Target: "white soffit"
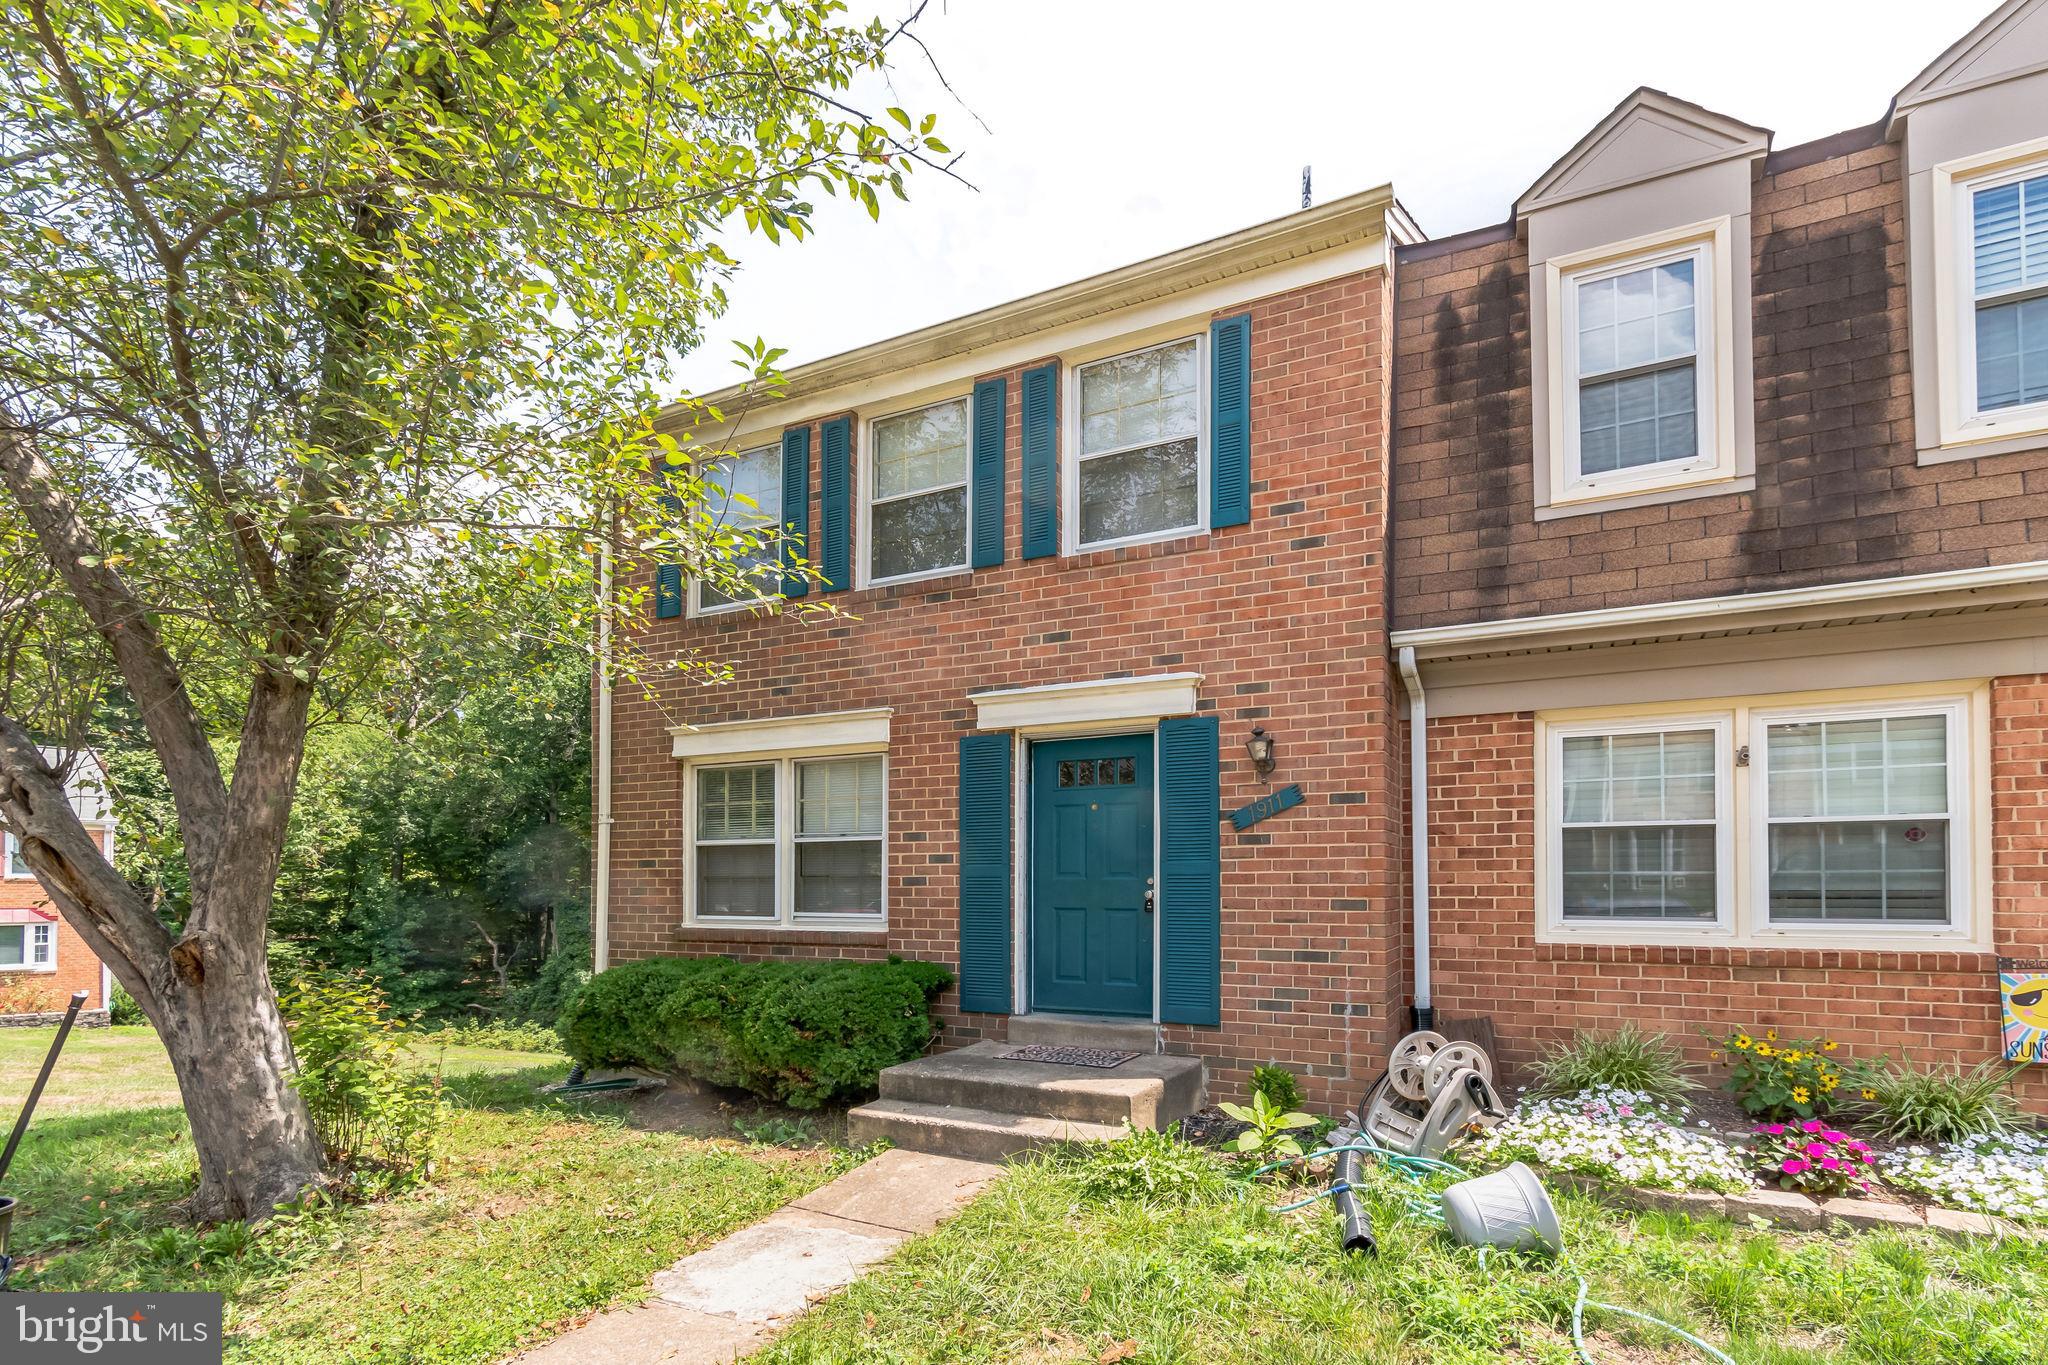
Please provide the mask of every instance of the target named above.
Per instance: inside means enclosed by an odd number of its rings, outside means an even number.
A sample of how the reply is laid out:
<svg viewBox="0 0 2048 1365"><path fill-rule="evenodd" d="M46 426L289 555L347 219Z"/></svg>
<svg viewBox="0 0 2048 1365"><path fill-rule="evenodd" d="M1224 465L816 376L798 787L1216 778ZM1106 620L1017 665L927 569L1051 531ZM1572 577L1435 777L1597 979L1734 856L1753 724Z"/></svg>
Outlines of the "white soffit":
<svg viewBox="0 0 2048 1365"><path fill-rule="evenodd" d="M1413 647L1421 660L1459 659L1797 628L2024 606L2048 601L2048 561L2037 561L1783 590L1395 631L1389 637L1393 648Z"/></svg>
<svg viewBox="0 0 2048 1365"><path fill-rule="evenodd" d="M1195 713L1202 675L1194 672L1173 673L996 690L973 694L980 730L1004 730L1119 722L1142 722Z"/></svg>
<svg viewBox="0 0 2048 1365"><path fill-rule="evenodd" d="M1891 130L1895 136L1902 118L1915 106L1958 93L2048 69L2048 0L2008 0L1928 65L1895 98Z"/></svg>
<svg viewBox="0 0 2048 1365"><path fill-rule="evenodd" d="M887 747L890 735L891 707L782 718L725 722L671 728L673 758L694 759L760 754Z"/></svg>
<svg viewBox="0 0 2048 1365"><path fill-rule="evenodd" d="M1515 202L1517 216L1682 171L1727 160L1763 156L1769 149L1771 131L1750 125L1643 86L1626 98Z"/></svg>

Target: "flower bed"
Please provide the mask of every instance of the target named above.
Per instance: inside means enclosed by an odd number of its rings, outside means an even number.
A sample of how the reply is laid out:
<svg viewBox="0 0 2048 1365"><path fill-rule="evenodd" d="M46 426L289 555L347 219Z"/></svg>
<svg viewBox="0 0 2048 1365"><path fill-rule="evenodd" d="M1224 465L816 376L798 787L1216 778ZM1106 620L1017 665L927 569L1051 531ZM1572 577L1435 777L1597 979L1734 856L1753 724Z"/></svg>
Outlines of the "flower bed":
<svg viewBox="0 0 2048 1365"><path fill-rule="evenodd" d="M1477 1139L1472 1154L1487 1164L1521 1160L1555 1171L1655 1189L1731 1192L1754 1188L1745 1155L1711 1134L1684 1127L1682 1112L1641 1092L1601 1087L1565 1096L1524 1100L1509 1118Z"/></svg>
<svg viewBox="0 0 2048 1365"><path fill-rule="evenodd" d="M2021 1133L1972 1138L1931 1147L1916 1145L1898 1149L1880 1156L1877 1167L1888 1185L1950 1207L2022 1221L2048 1221L2048 1139Z"/></svg>

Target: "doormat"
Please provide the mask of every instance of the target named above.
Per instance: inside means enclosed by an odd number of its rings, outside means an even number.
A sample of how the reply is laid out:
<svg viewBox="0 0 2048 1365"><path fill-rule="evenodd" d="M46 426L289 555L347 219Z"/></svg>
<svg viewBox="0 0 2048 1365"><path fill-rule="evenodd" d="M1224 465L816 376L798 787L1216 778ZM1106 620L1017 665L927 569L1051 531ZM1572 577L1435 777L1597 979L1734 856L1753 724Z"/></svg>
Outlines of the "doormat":
<svg viewBox="0 0 2048 1365"><path fill-rule="evenodd" d="M1000 1060L1018 1060L1106 1069L1117 1067L1139 1056L1137 1052L1072 1046L1040 1045L1025 1045L997 1055Z"/></svg>

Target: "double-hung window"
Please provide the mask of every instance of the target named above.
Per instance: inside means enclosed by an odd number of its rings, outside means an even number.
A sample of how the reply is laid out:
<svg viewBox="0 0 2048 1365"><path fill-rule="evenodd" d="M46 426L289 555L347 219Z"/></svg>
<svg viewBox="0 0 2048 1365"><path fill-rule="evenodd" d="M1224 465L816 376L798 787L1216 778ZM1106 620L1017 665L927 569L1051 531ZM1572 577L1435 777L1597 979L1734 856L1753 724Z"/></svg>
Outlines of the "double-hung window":
<svg viewBox="0 0 2048 1365"><path fill-rule="evenodd" d="M882 922L886 804L884 757L878 753L810 758L789 758L701 765L690 770L693 797L691 917L694 922L768 926L874 927Z"/></svg>
<svg viewBox="0 0 2048 1365"><path fill-rule="evenodd" d="M1067 517L1080 550L1195 531L1204 525L1206 463L1201 338L1191 337L1079 366L1075 372L1078 410Z"/></svg>
<svg viewBox="0 0 2048 1365"><path fill-rule="evenodd" d="M49 924L0 924L0 969L48 970L54 967L54 926Z"/></svg>
<svg viewBox="0 0 2048 1365"><path fill-rule="evenodd" d="M1720 732L1711 726L1561 734L1562 805L1559 835L1560 912L1565 921L1651 920L1712 923L1720 917L1716 751Z"/></svg>
<svg viewBox="0 0 2048 1365"><path fill-rule="evenodd" d="M719 587L699 579L696 586L699 611L716 611L753 605L779 594L781 576L779 527L783 519L781 448L772 444L706 463L701 478L708 519L719 529L734 567L757 591L731 595Z"/></svg>
<svg viewBox="0 0 2048 1365"><path fill-rule="evenodd" d="M871 426L868 516L869 582L882 582L928 576L965 569L968 563L969 402L963 396L873 421Z"/></svg>
<svg viewBox="0 0 2048 1365"><path fill-rule="evenodd" d="M10 879L28 879L34 875L24 859L18 842L13 834L7 833L0 837L0 842L4 842L4 864L0 864L0 874Z"/></svg>
<svg viewBox="0 0 2048 1365"><path fill-rule="evenodd" d="M2048 170L2037 164L2027 170L1969 185L1969 295L1971 315L1966 326L1974 346L1974 412L1983 415L2048 403Z"/></svg>
<svg viewBox="0 0 2048 1365"><path fill-rule="evenodd" d="M1949 926L1956 906L1952 750L1960 715L1948 708L1929 711L1763 716L1758 719L1766 788L1763 880L1769 921L1773 927L1863 926Z"/></svg>
<svg viewBox="0 0 2048 1365"><path fill-rule="evenodd" d="M1656 257L1576 272L1565 281L1566 370L1576 388L1567 394L1567 488L1583 491L1655 482L1713 462L1711 362L1712 348L1709 275L1712 253L1700 244Z"/></svg>

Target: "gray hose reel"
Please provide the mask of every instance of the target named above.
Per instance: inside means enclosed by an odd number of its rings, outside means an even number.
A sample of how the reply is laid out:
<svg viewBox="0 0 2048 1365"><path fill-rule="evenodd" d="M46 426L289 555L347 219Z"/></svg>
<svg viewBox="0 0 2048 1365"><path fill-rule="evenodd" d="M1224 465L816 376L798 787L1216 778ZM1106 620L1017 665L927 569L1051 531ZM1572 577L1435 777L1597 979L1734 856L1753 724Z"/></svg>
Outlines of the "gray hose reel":
<svg viewBox="0 0 2048 1365"><path fill-rule="evenodd" d="M1507 1113L1493 1084L1493 1064L1484 1049L1470 1042L1455 1042L1426 1029L1405 1036L1392 1050L1385 1073L1367 1094L1362 1125L1364 1133L1384 1149L1437 1158L1461 1135L1498 1123Z"/></svg>

